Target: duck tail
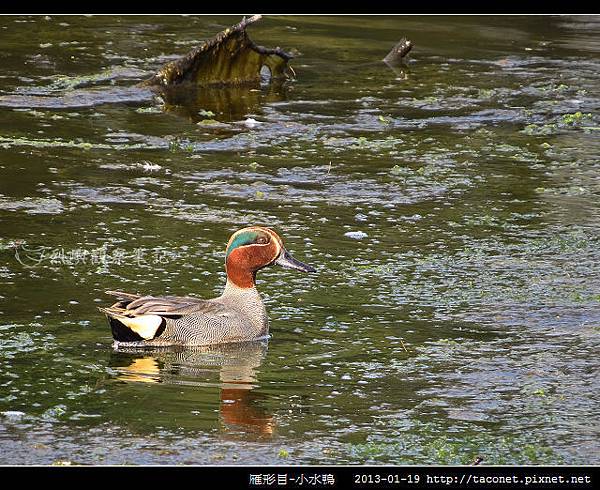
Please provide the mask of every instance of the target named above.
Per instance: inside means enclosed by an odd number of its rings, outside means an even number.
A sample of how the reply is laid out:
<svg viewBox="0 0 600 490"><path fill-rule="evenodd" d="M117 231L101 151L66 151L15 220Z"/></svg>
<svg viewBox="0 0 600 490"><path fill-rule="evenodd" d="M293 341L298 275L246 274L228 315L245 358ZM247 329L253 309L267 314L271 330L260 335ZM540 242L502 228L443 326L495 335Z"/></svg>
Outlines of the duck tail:
<svg viewBox="0 0 600 490"><path fill-rule="evenodd" d="M114 340L121 342L136 342L153 339L162 333L166 326L166 320L158 315L143 315L131 317L123 315L115 311L111 308L103 308L99 307L99 310L103 312L106 316L110 326Z"/></svg>

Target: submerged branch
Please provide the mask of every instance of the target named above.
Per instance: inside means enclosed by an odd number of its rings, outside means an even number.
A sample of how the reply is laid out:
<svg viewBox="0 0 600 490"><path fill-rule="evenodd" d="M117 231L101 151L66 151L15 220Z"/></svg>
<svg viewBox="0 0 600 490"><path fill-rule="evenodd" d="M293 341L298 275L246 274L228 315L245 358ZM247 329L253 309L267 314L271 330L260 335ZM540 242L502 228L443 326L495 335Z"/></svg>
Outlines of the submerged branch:
<svg viewBox="0 0 600 490"><path fill-rule="evenodd" d="M411 50L413 46L412 42L406 38L402 38L392 49L385 57L383 60L386 64L390 65L394 65L398 64L402 62L404 57L408 55Z"/></svg>

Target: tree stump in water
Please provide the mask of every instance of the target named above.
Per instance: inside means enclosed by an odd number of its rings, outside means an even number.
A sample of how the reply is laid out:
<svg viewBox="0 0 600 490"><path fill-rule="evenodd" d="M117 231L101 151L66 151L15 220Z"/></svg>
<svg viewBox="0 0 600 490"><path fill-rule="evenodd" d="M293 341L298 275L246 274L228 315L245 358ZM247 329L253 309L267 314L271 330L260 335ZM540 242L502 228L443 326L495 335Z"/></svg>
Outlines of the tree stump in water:
<svg viewBox="0 0 600 490"><path fill-rule="evenodd" d="M289 61L294 56L278 47L272 49L257 45L251 40L246 31L247 26L261 19L261 15L254 15L233 26L226 29L179 59L166 64L154 75L139 85L149 87L168 87L188 83L198 86L221 85L237 85L261 81L261 71L269 70L271 79L283 79L292 78L293 71L289 65Z"/></svg>

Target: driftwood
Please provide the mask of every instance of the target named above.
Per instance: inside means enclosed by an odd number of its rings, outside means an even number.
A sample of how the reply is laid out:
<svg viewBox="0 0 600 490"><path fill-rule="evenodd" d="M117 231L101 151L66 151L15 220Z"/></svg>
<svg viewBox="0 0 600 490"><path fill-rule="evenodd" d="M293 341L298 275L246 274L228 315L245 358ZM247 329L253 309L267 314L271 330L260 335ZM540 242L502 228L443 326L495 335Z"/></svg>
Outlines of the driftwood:
<svg viewBox="0 0 600 490"><path fill-rule="evenodd" d="M261 78L261 71L267 66L271 79L282 79L291 78L293 71L288 63L294 56L278 47L271 49L255 44L250 38L245 30L247 26L261 19L262 15L256 15L244 19L239 23L226 29L179 59L165 65L153 76L140 84L141 86L161 88L188 83L198 86L225 85L239 85L251 82L258 82Z"/></svg>
<svg viewBox="0 0 600 490"><path fill-rule="evenodd" d="M412 42L406 38L402 38L392 49L385 57L383 60L386 64L391 65L396 65L402 62L404 57L406 57L411 50L413 46Z"/></svg>
<svg viewBox="0 0 600 490"><path fill-rule="evenodd" d="M238 119L248 113L253 112L265 101L285 100L286 80L296 77L289 63L294 56L278 47L270 49L258 45L252 41L246 31L246 27L262 19L261 15L254 15L219 33L182 57L165 65L151 77L131 87L94 87L108 80L113 81L123 78L123 73L110 73L72 79L65 76L57 96L53 87L45 96L22 94L0 95L0 107L35 108L59 109L63 108L90 107L106 103L129 102L140 103L151 100L158 94L163 99L165 110L175 110L196 122L200 110L222 115L227 119ZM405 78L403 61L413 47L412 42L403 37L382 60L401 77ZM265 71L270 83L267 90L256 91Z"/></svg>

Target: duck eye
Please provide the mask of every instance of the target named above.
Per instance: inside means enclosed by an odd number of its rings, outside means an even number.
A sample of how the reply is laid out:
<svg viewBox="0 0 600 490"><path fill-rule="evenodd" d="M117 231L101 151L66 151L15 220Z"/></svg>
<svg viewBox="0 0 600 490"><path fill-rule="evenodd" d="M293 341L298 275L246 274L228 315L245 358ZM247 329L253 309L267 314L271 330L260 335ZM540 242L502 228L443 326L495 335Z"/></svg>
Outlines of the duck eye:
<svg viewBox="0 0 600 490"><path fill-rule="evenodd" d="M256 243L260 244L264 244L268 243L268 238L263 236L257 238Z"/></svg>

